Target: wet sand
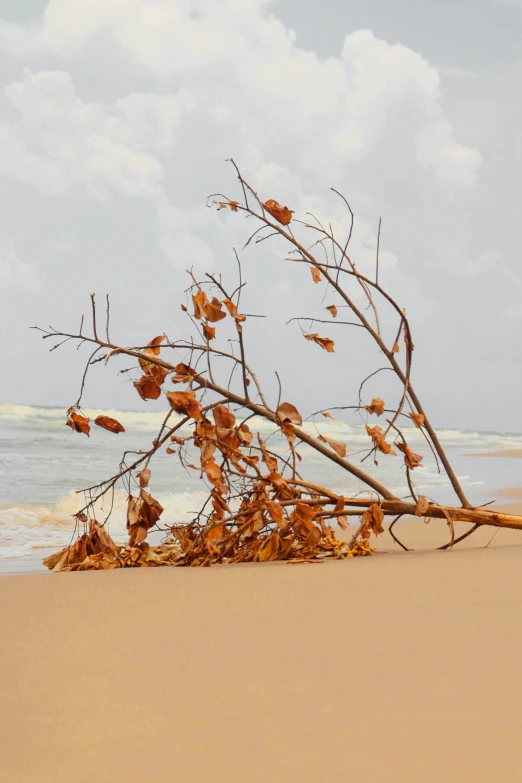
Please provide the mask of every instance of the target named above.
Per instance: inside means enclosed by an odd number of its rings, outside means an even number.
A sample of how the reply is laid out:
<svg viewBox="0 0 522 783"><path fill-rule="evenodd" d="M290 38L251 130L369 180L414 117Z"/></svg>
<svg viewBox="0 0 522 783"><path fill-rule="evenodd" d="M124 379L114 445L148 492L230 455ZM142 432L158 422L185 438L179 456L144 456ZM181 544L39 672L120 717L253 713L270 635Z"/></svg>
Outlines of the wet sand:
<svg viewBox="0 0 522 783"><path fill-rule="evenodd" d="M507 449L507 450L485 452L475 453L471 453L465 455L468 457L490 457L507 458L511 458L522 459L522 449Z"/></svg>
<svg viewBox="0 0 522 783"><path fill-rule="evenodd" d="M0 699L2 748L1 783L160 781L235 783L347 783L439 783L457 780L478 783L514 783L521 780L522 661L522 533L501 530L486 549L494 531L483 529L452 551L404 553L383 536L380 556L314 565L275 564L222 566L209 569L159 569L10 576L0 578L1 604L0 660L3 677ZM398 523L395 529L409 544L428 546L449 540L444 521ZM522 511L522 504L503 508Z"/></svg>

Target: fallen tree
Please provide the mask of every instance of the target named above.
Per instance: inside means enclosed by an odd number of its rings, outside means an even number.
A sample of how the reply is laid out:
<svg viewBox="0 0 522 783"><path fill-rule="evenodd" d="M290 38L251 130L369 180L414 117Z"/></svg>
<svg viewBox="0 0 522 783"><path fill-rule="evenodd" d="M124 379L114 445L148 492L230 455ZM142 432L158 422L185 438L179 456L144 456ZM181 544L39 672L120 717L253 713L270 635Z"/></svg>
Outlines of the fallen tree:
<svg viewBox="0 0 522 783"><path fill-rule="evenodd" d="M140 346L124 346L110 341L108 300L103 332L97 314L95 296L91 293L92 331L85 334L83 318L78 334L40 328L43 339L58 340L51 350L69 341L94 347L84 371L79 398L68 410L66 424L78 433L89 434L91 423L80 408L88 369L99 361L106 364L118 355L133 358L141 375L133 383L142 400L164 398L169 408L149 451L125 452L116 474L83 491L85 502L76 515L79 536L75 542L43 562L53 570L78 570L132 566L187 565L276 560L307 562L372 554L370 538L383 532L384 517L392 517L389 532L402 547L392 528L403 515L445 519L449 532L448 546L453 546L483 525L522 529L522 517L471 506L410 380L414 347L409 319L379 280L379 241L373 278L360 273L348 253L354 217L348 201L336 190L350 217L350 230L342 242L316 219L298 220L291 210L272 199L263 201L233 162L243 198L235 201L219 194L209 197L209 207L246 214L258 224L244 246L279 236L289 244L286 261L307 266L315 283L325 282L338 303L326 306L332 324L363 328L377 346L399 384L398 401L392 406L379 397L363 402L361 385L357 405L335 406L336 410L354 409L365 413L369 447L364 458L403 459L410 498L396 498L391 490L347 456L346 444L319 433L311 434L304 429L302 416L293 404L283 401L280 382L278 403L270 406L260 381L247 361L244 326L253 317L242 313L242 266L237 255L239 282L230 291L219 277L209 274L198 280L190 271L189 306L181 305L198 336L176 341L163 334ZM165 542L151 547L146 539L150 530L158 526L163 509L149 492L152 459L161 448L177 455L183 468L198 471L209 490L205 503L188 523L168 524ZM445 471L460 505L441 505L417 494L411 475L424 458L409 447L402 422L417 427L438 464ZM345 497L304 477L298 469L302 442L367 486L367 496ZM101 523L95 519L95 505L121 482L128 492L127 525L130 539L123 548L115 545ZM264 439L248 427L253 417L262 417L286 440L287 451L275 453ZM232 348L218 348L219 322L229 318L237 335ZM329 353L334 353L334 340L302 329L303 337ZM394 312L396 323L389 335L384 333L380 309L383 303ZM114 433L124 431L121 423L107 416L99 416L93 423ZM360 520L349 540L338 541L335 530L347 530L350 516ZM466 522L472 526L457 538L455 522ZM339 319L339 308L349 311L354 322ZM311 245L295 235L298 228L304 236L313 234ZM384 417L385 426L367 423L374 417ZM305 318L297 322L325 323L325 319ZM332 419L331 408L316 413ZM199 465L192 464L196 452Z"/></svg>

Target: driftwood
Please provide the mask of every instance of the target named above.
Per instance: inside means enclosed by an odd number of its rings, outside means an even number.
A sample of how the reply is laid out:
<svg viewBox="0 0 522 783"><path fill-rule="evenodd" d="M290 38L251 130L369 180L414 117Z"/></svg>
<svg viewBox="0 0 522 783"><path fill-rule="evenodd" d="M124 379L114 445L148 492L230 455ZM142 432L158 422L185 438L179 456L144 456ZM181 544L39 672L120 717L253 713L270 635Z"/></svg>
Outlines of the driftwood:
<svg viewBox="0 0 522 783"><path fill-rule="evenodd" d="M92 293L92 334L84 333L83 315L79 332L73 335L52 328L40 330L44 339L58 340L51 351L69 341L92 346L76 403L68 409L66 422L74 431L89 435L91 422L80 410L87 372L92 365L121 355L134 359L141 375L133 383L142 399L156 399L163 395L170 407L150 450L143 452L125 452L116 474L83 491L85 501L75 517L85 531L72 546L44 561L51 569L65 570L146 565L210 565L214 563L278 560L312 562L324 558L371 554L370 537L382 533L384 517L394 517L389 530L399 544L392 527L404 515L447 520L450 547L483 525L522 529L522 517L471 507L410 380L414 347L410 324L404 311L380 283L378 241L374 279L360 273L348 253L354 216L347 199L336 191L352 221L347 237L342 241L316 219L298 220L291 210L272 199L263 202L233 162L239 182L243 201L232 200L220 194L209 197L209 207L246 214L258 224L244 246L281 236L289 245L287 261L308 266L315 283L325 283L337 303L326 307L330 318L298 318L298 324L315 322L360 327L371 336L400 386L396 405L387 404L379 397L363 402L361 384L358 404L324 409L315 414L332 418L330 410L360 410L367 417L368 450L364 458L403 459L410 499L400 499L346 455L346 445L320 434L312 435L304 429L301 413L280 394L276 406L270 406L257 376L247 362L244 326L254 318L240 311L243 286L241 262L237 255L239 280L230 292L219 277L207 274L199 281L191 271L186 312L198 336L176 341L162 334L141 347L116 344L109 337L110 315L108 297L103 335ZM184 468L198 471L210 490L205 504L188 524L169 524L165 543L151 548L146 540L148 531L158 525L163 509L148 491L151 459L161 448L177 455ZM460 505L440 505L416 494L411 474L423 459L409 448L401 422L415 425L449 480ZM369 496L343 497L304 478L299 471L298 443L303 442L365 484ZM117 548L94 516L95 504L121 482L128 491L129 544ZM249 429L248 422L254 415L266 419L285 438L289 448L284 456L271 451L266 441ZM218 348L219 323L226 318L234 324L236 338L231 349ZM350 541L337 541L336 528L346 529L350 516L360 516L360 523ZM334 340L301 330L305 338L322 350L334 353ZM397 322L391 334L384 334L380 309L383 304L393 311ZM102 415L94 423L114 433L124 431L120 422ZM472 527L456 540L454 522L470 523ZM340 307L349 312L353 322L338 319ZM295 235L296 229L313 240L311 246ZM385 426L368 423L384 416ZM171 423L174 412L182 417ZM192 463L194 452L200 464ZM182 434L191 426L191 435Z"/></svg>

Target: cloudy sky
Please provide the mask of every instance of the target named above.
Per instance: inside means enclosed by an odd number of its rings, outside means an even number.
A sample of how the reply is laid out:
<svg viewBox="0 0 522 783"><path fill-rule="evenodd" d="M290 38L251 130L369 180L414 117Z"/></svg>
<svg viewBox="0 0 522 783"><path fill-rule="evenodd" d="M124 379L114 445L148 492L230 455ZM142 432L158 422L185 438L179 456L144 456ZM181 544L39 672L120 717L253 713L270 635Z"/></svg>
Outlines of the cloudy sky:
<svg viewBox="0 0 522 783"><path fill-rule="evenodd" d="M66 347L49 355L31 324L76 328L91 291L111 294L114 339L139 344L164 331L173 339L188 334L180 307L188 267L235 275L232 247L242 248L250 227L237 215L206 209L206 196L217 191L239 198L233 171L224 159L233 156L264 198L275 198L303 215L309 209L344 231L347 219L329 187L343 190L358 216L351 254L362 270L372 269L378 220L382 216L382 280L410 315L416 347L414 382L437 426L522 431L522 265L520 259L522 75L522 0L443 0L428 5L411 0L328 0L309 4L297 0L0 0L0 324L3 354L0 401L64 406L74 401L82 357ZM284 262L285 247L267 242L243 252L246 310L271 317L246 324L250 361L273 390L273 369L280 370L287 397L309 411L320 406L352 403L361 375L380 364L374 347L357 331L325 326L321 331L337 340L334 357L303 339L296 324L284 325L293 316L324 313L321 291L300 266ZM138 409L135 391L110 369L92 376L85 404Z"/></svg>

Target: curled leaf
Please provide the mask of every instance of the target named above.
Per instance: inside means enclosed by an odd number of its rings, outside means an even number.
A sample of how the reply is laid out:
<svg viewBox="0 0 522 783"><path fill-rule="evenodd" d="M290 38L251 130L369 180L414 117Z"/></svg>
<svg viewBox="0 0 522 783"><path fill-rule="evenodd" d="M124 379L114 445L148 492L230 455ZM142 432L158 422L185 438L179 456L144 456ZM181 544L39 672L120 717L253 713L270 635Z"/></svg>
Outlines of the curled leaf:
<svg viewBox="0 0 522 783"><path fill-rule="evenodd" d="M377 414L377 416L381 416L385 409L385 405L384 401L380 398L374 398L369 406L365 406L365 409L371 414Z"/></svg>
<svg viewBox="0 0 522 783"><path fill-rule="evenodd" d="M90 431L89 418L86 417L78 413L71 408L67 412L68 417L65 423L74 431L85 434L89 437Z"/></svg>
<svg viewBox="0 0 522 783"><path fill-rule="evenodd" d="M314 266L311 266L310 269L312 277L314 283L320 283L322 279L322 276L318 268Z"/></svg>
<svg viewBox="0 0 522 783"><path fill-rule="evenodd" d="M418 413L412 412L408 415L419 429L423 426L425 420L425 416L426 415Z"/></svg>
<svg viewBox="0 0 522 783"><path fill-rule="evenodd" d="M319 440L328 444L338 455L338 456L342 457L346 456L346 444L329 438L319 434L318 438Z"/></svg>
<svg viewBox="0 0 522 783"><path fill-rule="evenodd" d="M143 400L154 399L158 399L161 394L161 389L159 385L153 377L149 375L144 375L139 380L134 382L134 386Z"/></svg>
<svg viewBox="0 0 522 783"><path fill-rule="evenodd" d="M236 422L236 419L234 415L226 406L220 403L214 407L213 412L214 419L216 426L222 428L226 429L230 429L234 427Z"/></svg>
<svg viewBox="0 0 522 783"><path fill-rule="evenodd" d="M192 297L194 307L194 316L198 319L205 317L210 322L216 322L221 320L226 317L226 312L223 311L221 302L217 298L213 298L211 302L204 291L200 290Z"/></svg>
<svg viewBox="0 0 522 783"><path fill-rule="evenodd" d="M329 338L321 337L316 333L312 333L304 335L307 340L314 342L324 349L329 352L334 352L334 341Z"/></svg>
<svg viewBox="0 0 522 783"><path fill-rule="evenodd" d="M151 475L151 471L147 468L143 468L142 470L137 473L138 479L139 477L140 488L146 488L149 483Z"/></svg>
<svg viewBox="0 0 522 783"><path fill-rule="evenodd" d="M334 318L337 317L338 311L336 306L334 305L330 305L332 306L327 306L325 309L329 311Z"/></svg>
<svg viewBox="0 0 522 783"><path fill-rule="evenodd" d="M115 433L124 432L125 428L116 419L103 415L99 415L95 420L95 424L111 432Z"/></svg>
<svg viewBox="0 0 522 783"><path fill-rule="evenodd" d="M281 402L277 409L277 414L280 420L283 422L287 420L293 424L294 424L299 426L303 424L301 415L295 406L287 402Z"/></svg>
<svg viewBox="0 0 522 783"><path fill-rule="evenodd" d="M385 439L384 432L383 434L382 429L379 425L375 425L373 428L367 425L366 426L366 430L371 438L375 448L381 452L387 454L396 455L395 451Z"/></svg>
<svg viewBox="0 0 522 783"><path fill-rule="evenodd" d="M175 371L175 375L171 377L172 383L188 383L196 376L196 371L192 368L182 363L180 363L174 367Z"/></svg>
<svg viewBox="0 0 522 783"><path fill-rule="evenodd" d="M277 201L270 199L263 204L264 209L279 222L284 225L288 225L292 218L293 211L287 207L280 205Z"/></svg>
<svg viewBox="0 0 522 783"><path fill-rule="evenodd" d="M363 512L361 519L361 525L376 535L383 533L384 529L382 525L384 518L384 513L378 504L374 503Z"/></svg>
<svg viewBox="0 0 522 783"><path fill-rule="evenodd" d="M189 390L184 392L168 392L166 396L171 406L175 412L189 416L197 421L202 419L203 415L201 409L201 405L196 398L194 391Z"/></svg>
<svg viewBox="0 0 522 783"><path fill-rule="evenodd" d="M206 340L210 341L214 339L216 334L216 330L215 327L208 326L207 324L203 324L203 333Z"/></svg>
<svg viewBox="0 0 522 783"><path fill-rule="evenodd" d="M411 450L406 443L397 442L396 444L398 449L404 454L404 462L408 468L413 469L420 466L423 457L411 451Z"/></svg>

